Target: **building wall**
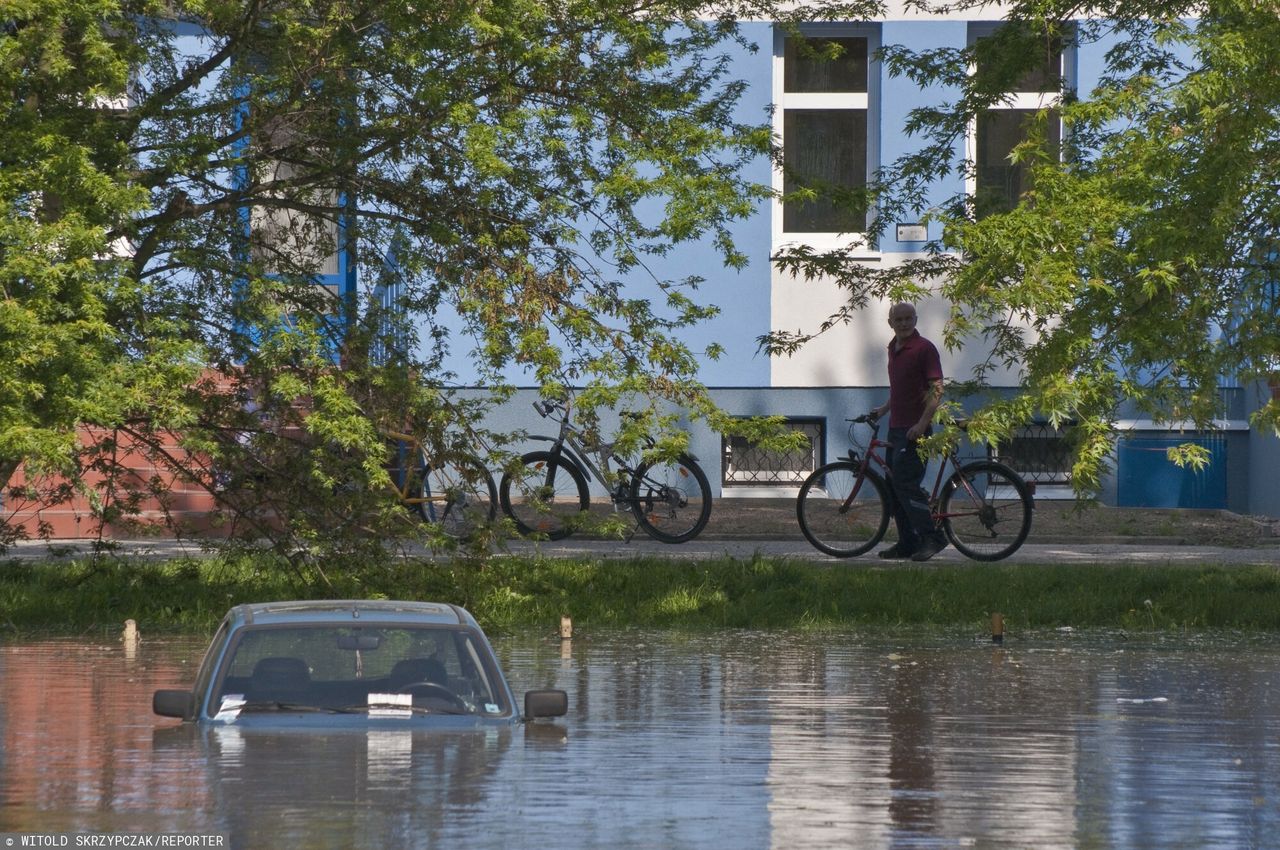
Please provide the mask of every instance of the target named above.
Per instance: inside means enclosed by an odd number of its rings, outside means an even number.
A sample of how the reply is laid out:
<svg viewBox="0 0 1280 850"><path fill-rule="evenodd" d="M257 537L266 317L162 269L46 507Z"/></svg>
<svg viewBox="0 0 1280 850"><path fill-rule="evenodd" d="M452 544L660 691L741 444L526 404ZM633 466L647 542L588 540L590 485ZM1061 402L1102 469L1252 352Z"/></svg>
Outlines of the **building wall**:
<svg viewBox="0 0 1280 850"><path fill-rule="evenodd" d="M1248 485L1247 513L1280 518L1280 437L1273 432L1254 428L1248 434L1249 467L1241 477ZM1261 407L1273 391L1259 382L1245 391L1251 410Z"/></svg>
<svg viewBox="0 0 1280 850"><path fill-rule="evenodd" d="M845 303L846 294L830 281L796 280L775 268L769 258L796 238L783 232L781 205L763 203L756 216L735 226L734 237L749 256L749 265L741 271L724 269L710 245L687 245L654 264L657 274L675 277L694 274L705 278L700 297L722 308L720 316L685 334L695 352L714 342L727 349L721 360L704 362L701 377L719 404L735 415L779 415L824 421L826 441L819 455L825 458L843 454L848 444L845 419L881 402L887 392L885 347L891 335L886 321L889 304L875 302L789 356L766 357L758 351L758 338L774 330L811 330ZM958 92L941 86L922 88L906 78L893 78L874 60L870 63L867 90L869 172L917 150L923 143L900 130L913 109L952 101ZM1252 473L1262 461L1280 456L1280 442L1249 431L1241 411L1232 409L1214 461L1214 474L1226 480L1221 506L1237 511L1280 511L1280 488ZM782 89L784 46L781 30L758 21L743 28L756 51L734 49L734 76L749 82L738 116L745 121L762 121L772 108L775 132L781 135L787 95ZM883 21L873 23L825 24L805 28L809 35L866 35L875 46L898 43L914 48L964 47L972 36L973 13L925 16L897 3ZM1102 39L1066 52L1063 73L1083 96L1097 85L1114 40ZM896 241L897 222L888 222L879 250L864 248L854 255L867 264L888 268L913 258L924 244ZM949 378L965 379L988 354L983 340L974 339L942 352L944 369ZM721 494L721 436L693 424L691 448L702 461L717 494ZM526 389L496 413L492 424L499 429L528 427L537 432L536 416L529 406L537 393ZM918 304L921 333L940 343L950 306L933 298ZM782 188L780 177L763 158L748 167L748 179ZM971 188L957 175L932 187L933 204ZM1099 497L1113 505L1123 495L1117 474L1106 476ZM1022 378L1014 368L990 375L993 386L1014 389ZM816 248L850 245L851 237L833 234L805 239ZM1136 433L1177 442L1184 437L1148 424ZM757 495L749 488L725 488L724 496ZM934 223L927 235L931 240L941 236ZM1061 496L1069 495L1069 488L1049 488ZM973 140L957 141L961 149Z"/></svg>
<svg viewBox="0 0 1280 850"><path fill-rule="evenodd" d="M851 446L848 420L883 402L886 390L879 388L849 387L795 388L720 387L711 389L712 398L724 410L734 416L766 416L785 412L786 416L822 421L826 441L818 450L818 463L844 456ZM724 471L722 436L701 422L685 421L685 425L690 434L689 450L697 459L707 474L714 497L745 498L795 496L796 486L723 487L722 483ZM514 443L510 450L519 453L546 447L546 442L535 438L556 436L556 423L540 418L531 405L539 398L537 390L530 388L518 391L512 399L494 410L487 423L494 430L505 433L524 431L533 438ZM985 446L965 446L960 450L963 458L986 456ZM606 434L618 426L617 416L602 416L602 429ZM593 497L605 497L608 491L598 482L590 482ZM929 469L927 485L931 487L937 467L935 462ZM856 435L861 442L866 440L869 432L863 426Z"/></svg>
<svg viewBox="0 0 1280 850"><path fill-rule="evenodd" d="M712 343L722 346L725 352L717 361L704 358L700 377L705 384L769 386L770 359L758 351L757 339L768 332L771 293L767 283L770 265L770 210L762 204L755 215L729 227L737 248L748 256L748 265L740 270L724 267L716 250L708 241L682 246L665 257L654 258L649 264L658 275L677 279L695 275L705 279L695 296L701 303L717 305L721 314L681 335L694 352L704 352ZM726 50L733 58L733 76L744 80L749 84L735 115L742 123L759 124L767 121L771 106L773 25L760 22L743 24L743 37L757 48L754 53L735 45ZM758 184L769 184L772 167L767 158L759 157L746 168L744 178Z"/></svg>
<svg viewBox="0 0 1280 850"><path fill-rule="evenodd" d="M169 525L203 534L218 533L211 520L218 506L210 492L157 465L146 449L124 433L82 426L76 435L84 448L109 443L117 447L110 455L119 466L114 483L101 470L87 469L75 489L68 480L56 476L32 478L20 467L0 501L0 520L34 540L45 534L52 538L143 537L168 534ZM119 497L130 487L144 492L153 487L162 497L147 496L138 503L136 512L104 525L94 511L94 503L110 505L111 483ZM178 433L158 434L160 448L171 457L201 465L201 461L181 446Z"/></svg>
<svg viewBox="0 0 1280 850"><path fill-rule="evenodd" d="M883 402L887 392L884 348L890 337L886 303L874 303L791 356L769 357L759 352L758 338L774 330L810 330L844 304L844 293L830 282L794 280L774 268L770 257L790 241L781 228L781 205L767 201L760 204L755 215L732 225L734 241L749 259L744 270L726 269L710 242L690 243L648 263L658 278L702 277L697 299L720 307L720 315L685 332L683 338L695 352L716 344L725 348L722 358L704 361L700 376L724 410L736 415L780 415L818 419L826 426L820 458L834 458L848 450L847 419ZM952 101L957 92L941 86L921 88L907 78L892 78L872 60L868 82L868 164L871 171L918 149L922 142L900 130L913 109ZM1226 507L1236 511L1280 516L1280 482L1270 471L1280 469L1280 439L1240 425L1248 411L1228 412L1234 424L1225 439ZM744 23L742 33L754 50L736 45L725 46L733 61L732 76L749 84L737 110L739 121L755 124L773 119L779 132L784 45L779 30L767 22ZM866 33L877 44L902 44L916 49L966 46L973 14L925 15L896 2L884 20L875 23L820 25L809 30L813 33ZM538 396L530 376L512 372L507 379L526 388L494 412L487 425L497 430L551 433L551 424L538 419L530 404ZM777 495L764 489L722 488L722 437L699 423L690 425L691 451L701 459L717 496ZM1064 71L1084 96L1098 83L1111 42L1104 40L1083 45L1066 55ZM923 244L896 241L896 222L889 222L879 250L863 249L857 256L867 264L889 268L909 260ZM981 340L970 340L951 350L942 349L944 371L950 378L965 378L987 353ZM87 533L87 504L76 503L43 516L67 536ZM936 298L918 304L921 333L940 343L949 306ZM476 384L479 376L468 360L466 340L460 338L456 357L448 364L462 384ZM206 495L182 492L171 509L192 518L213 506ZM781 187L770 162L762 156L746 167L745 179ZM354 268L341 264L325 282L348 294L355 290ZM959 175L932 187L934 204L967 189ZM1103 481L1101 498L1113 504L1121 497L1119 480L1114 474ZM990 378L997 387L1014 388L1020 381L1016 371L1006 370ZM444 312L433 318L458 328L461 323ZM830 246L847 244L848 238L833 236L822 241ZM651 290L652 283L635 280L641 294ZM1145 429L1141 433L1170 435L1169 430ZM932 240L940 236L935 223L927 234ZM140 463L137 475L154 471ZM158 505L147 506L158 517Z"/></svg>

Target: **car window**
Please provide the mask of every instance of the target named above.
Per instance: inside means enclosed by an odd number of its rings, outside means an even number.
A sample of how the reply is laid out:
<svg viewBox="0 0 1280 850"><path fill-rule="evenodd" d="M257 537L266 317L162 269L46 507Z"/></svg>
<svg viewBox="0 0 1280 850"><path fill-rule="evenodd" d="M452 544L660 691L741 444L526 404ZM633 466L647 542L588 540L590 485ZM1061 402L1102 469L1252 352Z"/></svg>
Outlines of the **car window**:
<svg viewBox="0 0 1280 850"><path fill-rule="evenodd" d="M220 624L201 661L194 686L194 694L203 695L209 687L220 658L230 635L230 623L229 619L224 619Z"/></svg>
<svg viewBox="0 0 1280 850"><path fill-rule="evenodd" d="M466 629L435 627L262 626L242 629L222 674L220 696L334 707L365 704L370 693L400 693L409 688L417 696L445 699L446 694L459 698L451 702L458 713L503 714L509 710L489 655Z"/></svg>

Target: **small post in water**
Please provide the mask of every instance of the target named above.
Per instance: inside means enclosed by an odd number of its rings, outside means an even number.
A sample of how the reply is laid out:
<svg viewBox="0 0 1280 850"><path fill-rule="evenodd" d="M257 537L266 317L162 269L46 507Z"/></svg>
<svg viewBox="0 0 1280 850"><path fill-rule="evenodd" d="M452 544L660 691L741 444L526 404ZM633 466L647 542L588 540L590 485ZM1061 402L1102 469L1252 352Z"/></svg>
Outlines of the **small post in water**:
<svg viewBox="0 0 1280 850"><path fill-rule="evenodd" d="M1002 613L993 613L991 616L991 628L992 642L995 644L1002 644L1004 636L1004 622Z"/></svg>
<svg viewBox="0 0 1280 850"><path fill-rule="evenodd" d="M561 640L571 640L573 631L571 618L568 616L562 616L560 624L559 637L560 635Z"/></svg>

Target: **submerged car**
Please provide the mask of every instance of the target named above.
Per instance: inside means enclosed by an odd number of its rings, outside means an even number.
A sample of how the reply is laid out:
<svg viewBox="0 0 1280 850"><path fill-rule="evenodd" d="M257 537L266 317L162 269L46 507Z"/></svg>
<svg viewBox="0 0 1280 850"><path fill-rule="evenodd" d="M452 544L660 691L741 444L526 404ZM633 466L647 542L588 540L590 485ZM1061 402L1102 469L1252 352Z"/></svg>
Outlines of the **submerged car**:
<svg viewBox="0 0 1280 850"><path fill-rule="evenodd" d="M523 711L519 710L489 643L473 616L460 606L440 603L387 601L296 601L238 605L228 612L211 641L191 690L158 690L153 697L153 712L201 724L274 727L399 725L460 729L515 725L523 721L567 714L567 694L561 690L532 690L525 693Z"/></svg>

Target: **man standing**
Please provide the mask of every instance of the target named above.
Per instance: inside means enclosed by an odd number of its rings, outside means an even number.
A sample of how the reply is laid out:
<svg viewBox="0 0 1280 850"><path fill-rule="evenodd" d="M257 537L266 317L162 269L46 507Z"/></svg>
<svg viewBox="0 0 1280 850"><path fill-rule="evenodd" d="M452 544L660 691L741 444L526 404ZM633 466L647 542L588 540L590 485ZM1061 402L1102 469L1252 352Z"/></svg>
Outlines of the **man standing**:
<svg viewBox="0 0 1280 850"><path fill-rule="evenodd" d="M932 519L927 493L921 485L927 468L918 453L917 440L931 433L932 420L942 399L943 379L939 353L934 345L916 331L917 317L914 305L899 302L891 307L888 321L895 334L888 346L889 401L869 413L878 419L889 412L888 441L894 516L899 542L878 553L880 558L926 561L946 546L945 536Z"/></svg>

